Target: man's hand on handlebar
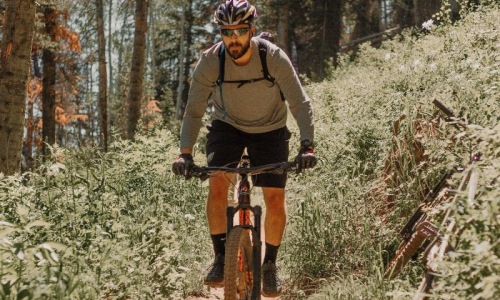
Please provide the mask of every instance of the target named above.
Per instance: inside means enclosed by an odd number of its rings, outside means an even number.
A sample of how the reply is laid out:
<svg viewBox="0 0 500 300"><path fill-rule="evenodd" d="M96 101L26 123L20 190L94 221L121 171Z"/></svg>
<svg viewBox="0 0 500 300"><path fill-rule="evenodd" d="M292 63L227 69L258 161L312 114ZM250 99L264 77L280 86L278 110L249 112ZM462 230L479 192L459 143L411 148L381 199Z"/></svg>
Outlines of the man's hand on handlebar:
<svg viewBox="0 0 500 300"><path fill-rule="evenodd" d="M179 155L179 156L172 165L172 170L174 174L179 175L184 175L186 179L190 179L191 177L190 173L191 173L193 166L194 168L194 163L192 155L187 153L183 153Z"/></svg>
<svg viewBox="0 0 500 300"><path fill-rule="evenodd" d="M311 141L307 140L303 140L301 143L301 148L300 146L299 152L295 160L296 164L297 162L298 170L296 171L300 172L303 169L311 168L315 167L317 163L317 159L314 153L314 149L313 144Z"/></svg>
<svg viewBox="0 0 500 300"><path fill-rule="evenodd" d="M317 159L314 153L314 149L312 143L307 140L303 140L298 154L293 162L285 162L274 164L263 165L254 167L238 167L234 168L226 167L199 167L195 166L192 155L188 153L181 153L172 165L172 170L174 174L184 176L188 179L195 177L205 180L213 174L217 172L223 172L253 175L264 173L282 174L294 170L298 173L300 173L302 169L306 169L315 167L317 163Z"/></svg>

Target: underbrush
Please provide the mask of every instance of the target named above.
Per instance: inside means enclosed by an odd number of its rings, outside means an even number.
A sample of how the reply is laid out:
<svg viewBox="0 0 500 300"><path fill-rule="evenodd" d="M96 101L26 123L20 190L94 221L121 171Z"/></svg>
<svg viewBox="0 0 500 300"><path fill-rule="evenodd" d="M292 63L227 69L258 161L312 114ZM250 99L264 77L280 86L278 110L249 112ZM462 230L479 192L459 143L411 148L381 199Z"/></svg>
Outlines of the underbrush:
<svg viewBox="0 0 500 300"><path fill-rule="evenodd" d="M399 231L424 197L451 165L464 165L474 151L478 151L480 141L474 138L473 128L494 128L500 121L498 42L499 38L498 24L499 16L498 7L494 5L469 14L457 24L433 28L429 33L409 32L377 49L363 44L355 62L346 61L345 65L332 73L331 80L308 88L312 99L316 99L317 153L321 160L301 201L292 204L286 239L286 258L283 262L291 278L286 299L412 299L423 273L421 262L416 261L407 266L396 280L389 282L383 279L384 267L399 245ZM479 205L459 218L482 220L468 231L466 240L453 259L445 262L434 292L438 299L486 299L499 293L498 260L498 207L492 204L498 185L489 188L495 190L485 193L483 184ZM482 166L491 178L499 175L500 168L495 168L499 153L488 151ZM432 103L435 99L444 104L461 119L446 121L447 117ZM491 135L489 147L498 150L498 136ZM455 128L454 121L472 124L467 130ZM473 267L480 257L492 264Z"/></svg>
<svg viewBox="0 0 500 300"><path fill-rule="evenodd" d="M498 179L500 167L498 68L499 8L493 5L488 9L480 8L456 24L434 28L428 34L408 32L376 49L363 45L354 63L346 57L343 66L332 72L331 80L307 87L315 108L317 168L298 175L291 175L287 194L289 221L279 257L279 267L286 280L284 299L412 299L422 275L422 266L418 261L410 263L394 281L383 280L384 266L399 244L398 232L409 216L450 165L464 163L474 151L482 151L480 187L475 205L468 206L463 203L467 197L461 195L453 208L456 221L462 229L459 235L453 235L457 248L441 263L433 294L438 299L499 299ZM0 177L0 297L6 299L183 299L190 294L207 294L202 285L202 276L212 254L205 218L206 183L174 177L169 167L177 152L178 141L175 134L159 129L136 137L136 141L117 141L106 155L94 149L69 150L54 148L52 157L35 172L13 177ZM437 99L462 118L446 122L442 113L431 104ZM457 121L475 124L464 131L456 129L452 123ZM204 165L204 157L200 154L195 157ZM294 141L298 130L292 126Z"/></svg>
<svg viewBox="0 0 500 300"><path fill-rule="evenodd" d="M207 264L207 253L211 252L205 233L204 197L201 185L193 181L185 183L173 176L170 171L170 154L176 141L168 131L158 131L153 134L141 136L135 142L119 141L112 146L110 152L105 155L91 148L72 151L57 148L53 149L52 161L47 163L36 173L26 174L22 177L3 177L0 181L0 238L2 299L66 299L70 297L74 299L163 299L168 298L183 299L188 292L202 291L200 272Z"/></svg>

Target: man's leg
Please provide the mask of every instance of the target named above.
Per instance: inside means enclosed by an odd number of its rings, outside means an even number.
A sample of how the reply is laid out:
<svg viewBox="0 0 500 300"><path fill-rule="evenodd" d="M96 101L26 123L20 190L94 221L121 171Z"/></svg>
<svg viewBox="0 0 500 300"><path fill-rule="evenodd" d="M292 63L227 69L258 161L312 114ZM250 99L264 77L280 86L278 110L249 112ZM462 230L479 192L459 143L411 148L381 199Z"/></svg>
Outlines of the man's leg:
<svg viewBox="0 0 500 300"><path fill-rule="evenodd" d="M267 297L277 297L281 292L281 282L277 275L276 264L277 253L281 243L286 223L285 190L287 175L267 174L262 174L252 177L255 186L262 187L263 191L266 208L266 216L264 221L265 241L265 249L264 262L262 266L262 294ZM270 132L252 135L250 139L251 143L247 150L254 166L283 162L288 160L289 148L289 140L291 135L287 128L284 127Z"/></svg>
<svg viewBox="0 0 500 300"><path fill-rule="evenodd" d="M263 191L266 207L266 214L264 226L265 234L265 243L266 247L263 265L262 268L262 275L263 283L262 294L267 297L275 297L281 294L281 282L277 275L276 266L276 262L278 250L281 243L286 224L285 192L283 188L275 188L265 187Z"/></svg>
<svg viewBox="0 0 500 300"><path fill-rule="evenodd" d="M264 187L263 191L266 208L266 214L264 230L265 230L265 237L266 243L274 246L280 246L286 223L285 193L284 188L278 188Z"/></svg>
<svg viewBox="0 0 500 300"><path fill-rule="evenodd" d="M207 216L209 229L211 235L215 235L219 234L226 233L226 210L228 203L228 191L230 182L228 174L219 174L221 175L214 176L209 179L209 190L206 209Z"/></svg>
<svg viewBox="0 0 500 300"><path fill-rule="evenodd" d="M230 183L230 175L221 173L220 175L213 176L209 178L209 190L206 207L207 219L210 233L214 248L215 256L215 260L205 279L205 284L212 286L222 286L224 275L224 262L226 235L226 211L228 203L228 190ZM220 121L214 121L208 128L207 142L206 146L208 166L235 166L241 158L245 145L242 141L241 132L228 124Z"/></svg>
<svg viewBox="0 0 500 300"><path fill-rule="evenodd" d="M224 278L224 263L226 234L226 215L227 201L229 182L227 175L222 174L220 175L211 177L209 180L209 190L206 208L207 217L210 235L212 240L215 257L215 259L204 280L205 284L214 287L222 286Z"/></svg>

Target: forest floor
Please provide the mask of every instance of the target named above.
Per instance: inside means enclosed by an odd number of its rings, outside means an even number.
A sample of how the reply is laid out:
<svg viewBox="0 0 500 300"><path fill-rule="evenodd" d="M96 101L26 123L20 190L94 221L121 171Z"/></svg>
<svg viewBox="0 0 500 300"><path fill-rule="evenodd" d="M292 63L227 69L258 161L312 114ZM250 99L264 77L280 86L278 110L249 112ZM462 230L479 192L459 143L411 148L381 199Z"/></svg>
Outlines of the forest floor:
<svg viewBox="0 0 500 300"><path fill-rule="evenodd" d="M220 288L210 288L208 296L190 296L185 300L217 300L224 299L224 288L222 287ZM279 300L280 298L281 297L271 298L270 298L262 296L261 299L263 300L270 299Z"/></svg>

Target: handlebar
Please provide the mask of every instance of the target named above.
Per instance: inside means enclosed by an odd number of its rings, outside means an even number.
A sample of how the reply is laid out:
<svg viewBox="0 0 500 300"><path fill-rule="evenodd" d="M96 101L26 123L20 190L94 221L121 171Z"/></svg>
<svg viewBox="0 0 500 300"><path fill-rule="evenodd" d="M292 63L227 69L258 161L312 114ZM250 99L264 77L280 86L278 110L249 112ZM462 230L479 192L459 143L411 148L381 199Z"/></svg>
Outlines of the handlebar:
<svg viewBox="0 0 500 300"><path fill-rule="evenodd" d="M288 172L300 170L296 162L292 161L288 162L285 162L269 164L258 166L221 167L212 167L204 166L206 167L194 166L189 175L195 177L205 180L206 179L215 173L219 172L223 172L244 175L256 175L264 173L276 174L279 175L284 174Z"/></svg>

